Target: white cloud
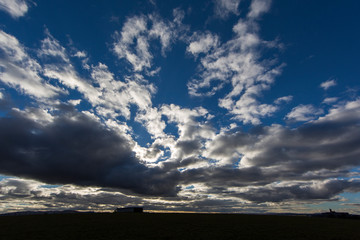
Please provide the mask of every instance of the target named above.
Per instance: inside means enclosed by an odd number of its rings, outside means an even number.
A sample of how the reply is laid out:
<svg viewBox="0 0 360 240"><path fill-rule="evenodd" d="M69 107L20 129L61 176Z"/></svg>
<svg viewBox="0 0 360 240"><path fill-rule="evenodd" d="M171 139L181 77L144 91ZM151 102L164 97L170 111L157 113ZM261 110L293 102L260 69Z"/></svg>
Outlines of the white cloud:
<svg viewBox="0 0 360 240"><path fill-rule="evenodd" d="M119 58L124 58L131 63L135 71L141 71L145 67L149 68L151 65L150 63L152 56L149 52L148 45L143 36L147 30L147 19L143 16L139 17L133 17L127 20L124 25L122 29L121 33L117 33L117 40L114 46L114 50ZM136 52L132 52L131 46L136 44L135 51Z"/></svg>
<svg viewBox="0 0 360 240"><path fill-rule="evenodd" d="M135 118L135 120L141 123L146 127L147 131L151 134L153 138L162 138L166 137L164 130L166 126L165 122L161 119L161 112L159 112L157 108L147 108L142 111L138 112Z"/></svg>
<svg viewBox="0 0 360 240"><path fill-rule="evenodd" d="M358 99L351 101L343 102L335 105L330 109L328 114L324 117L320 117L318 121L322 122L323 121L345 121L343 122L353 121L359 118L360 114L360 100L358 97Z"/></svg>
<svg viewBox="0 0 360 240"><path fill-rule="evenodd" d="M238 8L241 0L214 0L214 8L216 16L220 17L221 18L226 18L231 14L239 15Z"/></svg>
<svg viewBox="0 0 360 240"><path fill-rule="evenodd" d="M82 100L80 99L74 99L67 101L74 106L76 106L80 104Z"/></svg>
<svg viewBox="0 0 360 240"><path fill-rule="evenodd" d="M135 16L127 19L120 32L115 32L115 41L113 49L118 58L127 60L131 64L134 71L139 72L151 68L152 66L153 55L151 52L150 40L159 39L161 45L161 49L163 56L170 47L171 42L175 39L179 26L179 14L176 14L173 22L166 21L155 15L141 16Z"/></svg>
<svg viewBox="0 0 360 240"><path fill-rule="evenodd" d="M124 81L117 80L114 75L105 64L100 63L95 66L87 66L90 72L91 78L87 79L81 77L71 62L66 50L47 30L47 36L42 42L42 48L38 51L38 55L43 58L45 62L43 73L46 77L56 80L68 88L79 91L95 110L97 114L105 118L115 118L123 115L126 119L130 119L130 104L136 104L140 110L146 109L152 105L151 98L156 91L155 87L147 82L142 76L136 74L132 76L125 77Z"/></svg>
<svg viewBox="0 0 360 240"><path fill-rule="evenodd" d="M325 98L323 101L323 103L327 104L331 104L338 101L338 98L336 97L331 97L329 98Z"/></svg>
<svg viewBox="0 0 360 240"><path fill-rule="evenodd" d="M199 34L195 33L191 38L190 44L188 46L186 50L195 56L196 56L200 53L206 53L210 50L218 46L219 42L218 36L210 33L203 34Z"/></svg>
<svg viewBox="0 0 360 240"><path fill-rule="evenodd" d="M49 57L53 57L59 59L59 58L63 61L67 63L69 62L69 59L66 53L66 51L64 47L60 45L59 41L54 38L49 32L46 28L45 32L47 36L46 38L42 40L42 44L41 48L38 52L39 57L45 57L43 56Z"/></svg>
<svg viewBox="0 0 360 240"><path fill-rule="evenodd" d="M71 64L67 65L55 64L49 64L45 66L44 71L44 75L49 78L58 80L62 84L72 89L75 89L82 93L87 100L91 103L95 103L98 98L100 93L87 81L81 78Z"/></svg>
<svg viewBox="0 0 360 240"><path fill-rule="evenodd" d="M27 108L23 110L18 109L13 107L12 112L13 110L15 114L18 114L25 118L29 119L37 123L44 125L51 124L49 123L53 122L54 118L51 114L49 110L50 109L34 108Z"/></svg>
<svg viewBox="0 0 360 240"><path fill-rule="evenodd" d="M280 104L284 102L287 103L291 101L292 101L293 97L293 96L290 95L288 96L281 97L275 100L274 103L276 104Z"/></svg>
<svg viewBox="0 0 360 240"><path fill-rule="evenodd" d="M300 105L294 108L293 108L291 112L287 114L285 118L292 121L307 121L315 119L318 116L322 114L323 114L323 110L318 108L316 108L312 105L310 104L308 105Z"/></svg>
<svg viewBox="0 0 360 240"><path fill-rule="evenodd" d="M43 70L37 61L33 59L26 53L24 48L15 37L8 34L0 30L0 49L3 53L0 60L1 71L0 72L0 80L9 86L18 89L23 92L39 99L50 98L64 92L63 90L46 82L40 75Z"/></svg>
<svg viewBox="0 0 360 240"><path fill-rule="evenodd" d="M198 79L194 79L188 82L188 86L189 94L193 96L212 96L227 84L231 84L232 90L224 97L219 100L219 106L224 108L234 115L233 118L245 123L260 124L260 118L271 115L277 110L277 106L270 104L260 103L258 99L264 91L269 89L276 76L280 74L283 65L276 65L276 59L268 60L260 60L260 54L258 49L261 47L277 47L276 41L271 44L260 39L258 35L258 25L252 20L244 20L240 19L237 24L233 27L234 37L228 41L214 48L210 52L200 59L202 69L199 75Z"/></svg>
<svg viewBox="0 0 360 240"><path fill-rule="evenodd" d="M272 0L252 0L250 8L250 12L248 13L248 17L251 18L256 18L260 16L261 14L265 13L270 9L271 1Z"/></svg>
<svg viewBox="0 0 360 240"><path fill-rule="evenodd" d="M28 10L27 0L0 0L0 10L2 10L6 12L12 16L14 18L18 18L24 16Z"/></svg>
<svg viewBox="0 0 360 240"><path fill-rule="evenodd" d="M78 51L72 56L80 58L84 58L88 56L87 55L85 51Z"/></svg>
<svg viewBox="0 0 360 240"><path fill-rule="evenodd" d="M329 89L329 88L337 85L336 81L332 79L327 81L326 81L320 84L320 87L324 89L325 90Z"/></svg>

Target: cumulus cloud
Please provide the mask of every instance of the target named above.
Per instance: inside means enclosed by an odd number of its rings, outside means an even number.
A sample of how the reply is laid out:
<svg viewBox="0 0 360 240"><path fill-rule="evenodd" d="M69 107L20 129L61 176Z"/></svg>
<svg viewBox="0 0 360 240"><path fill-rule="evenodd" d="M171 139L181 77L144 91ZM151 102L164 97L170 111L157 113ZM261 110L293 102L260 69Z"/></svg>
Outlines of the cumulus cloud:
<svg viewBox="0 0 360 240"><path fill-rule="evenodd" d="M270 104L260 103L258 99L264 91L269 89L276 76L280 74L283 66L276 64L276 59L266 60L261 60L259 49L270 46L276 46L276 43L270 44L260 39L256 22L252 19L240 19L233 27L234 37L228 41L221 44L217 47L213 46L213 50L200 59L201 67L198 78L192 79L188 84L189 94L193 96L212 96L229 83L232 87L231 91L224 97L219 100L219 106L226 109L235 116L232 118L246 123L260 124L260 118L271 115L277 110L277 106ZM188 50L191 50L189 45Z"/></svg>
<svg viewBox="0 0 360 240"><path fill-rule="evenodd" d="M318 116L324 113L322 109L319 109L310 104L308 105L302 105L302 104L298 106L294 108L293 108L291 112L287 114L285 118L291 121L307 121L315 119Z"/></svg>
<svg viewBox="0 0 360 240"><path fill-rule="evenodd" d="M190 44L189 45L186 50L195 56L196 56L200 53L206 53L213 48L217 47L219 43L219 41L218 36L214 35L210 33L202 34L197 34L195 33L191 38Z"/></svg>
<svg viewBox="0 0 360 240"><path fill-rule="evenodd" d="M73 56L80 58L85 58L87 56L86 52L82 51L77 51Z"/></svg>
<svg viewBox="0 0 360 240"><path fill-rule="evenodd" d="M284 177L289 173L288 178L292 175L299 177L308 172L309 175L311 171L319 171L323 169L332 170L339 170L343 168L350 168L359 164L358 156L359 152L355 146L358 144L359 139L358 135L359 131L356 126L360 116L355 116L360 112L359 104L359 100L357 100L333 107L325 116L294 129L289 129L279 125L274 125L266 127L260 127L253 129L250 133L237 132L233 133L225 131L217 135L212 142L207 145L207 156L218 160L235 157L234 161L240 159L239 167L267 167L266 172L271 173L276 172Z"/></svg>
<svg viewBox="0 0 360 240"><path fill-rule="evenodd" d="M174 171L165 172L159 168L147 168L135 157L130 144L125 138L83 114L76 111L70 106L63 105L58 107L56 115L51 123L44 125L38 123L33 119L13 111L10 117L0 119L1 134L0 167L2 174L26 177L54 184L64 184L68 183L85 186L96 186L111 187L122 189L140 194L159 195L176 195L176 188L178 172Z"/></svg>
<svg viewBox="0 0 360 240"><path fill-rule="evenodd" d="M28 10L28 4L26 0L0 0L0 10L4 11L11 15L14 18L18 18L24 16Z"/></svg>
<svg viewBox="0 0 360 240"><path fill-rule="evenodd" d="M164 106L161 112L171 122L175 122L179 129L179 140L172 143L173 161L166 161L161 165L146 166L134 153L132 142L84 114L78 112L70 105L61 105L51 113L52 119L45 123L38 121L41 111L33 109L22 111L12 111L10 116L0 119L1 135L0 169L2 174L20 176L35 179L52 184L75 184L81 186L109 187L128 194L162 196L164 200L145 202L164 209L168 203L174 208L181 210L194 208L211 209L211 203L224 204L224 209L231 203L237 204L248 203L294 201L321 201L335 199L341 192L357 192L360 186L352 177L351 169L359 165L360 153L358 149L360 133L358 127L360 108L359 100L355 100L333 106L327 115L294 129L276 125L252 128L248 133L236 128L223 129L217 134L204 123L200 124L196 119L206 117L206 111L202 109L193 110L180 108L175 105ZM6 185L13 186L0 188L7 198L17 196L30 195L35 198L33 191L26 190L17 183L7 180ZM82 199L88 197L95 200L103 196L113 199L111 194L102 193L97 196L90 194L78 195L69 190L62 192L62 201L72 201L82 207ZM150 159L161 153L162 144L156 143L144 154ZM77 201L67 194L75 194ZM207 199L208 194L214 196ZM33 188L29 185L25 188ZM55 194L54 199L59 195Z"/></svg>
<svg viewBox="0 0 360 240"><path fill-rule="evenodd" d="M337 85L336 81L332 79L327 81L326 81L320 84L320 87L324 89L324 90L328 90L329 88Z"/></svg>
<svg viewBox="0 0 360 240"><path fill-rule="evenodd" d="M177 33L181 28L181 16L179 19L179 14L177 11L173 22L164 20L155 15L142 16L135 16L127 19L122 28L121 32L115 32L115 42L113 46L114 53L116 54L119 59L126 59L131 65L135 72L139 72L150 69L152 66L152 61L154 57L151 51L150 41L155 40L159 40L162 54L165 55L165 53L170 47L170 45L174 40L177 35Z"/></svg>

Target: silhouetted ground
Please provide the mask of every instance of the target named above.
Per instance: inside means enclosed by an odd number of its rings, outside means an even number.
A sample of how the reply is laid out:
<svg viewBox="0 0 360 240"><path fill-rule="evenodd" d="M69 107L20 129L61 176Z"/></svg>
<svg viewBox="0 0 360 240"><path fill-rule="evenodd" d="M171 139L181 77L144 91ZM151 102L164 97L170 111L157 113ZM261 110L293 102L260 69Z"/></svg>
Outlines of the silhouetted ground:
<svg viewBox="0 0 360 240"><path fill-rule="evenodd" d="M346 239L360 239L360 220L340 219L316 218L301 216L239 215L241 214L154 214L146 213L142 214L126 213L119 214L101 213L88 213L86 214L31 215L25 216L0 216L0 240L15 239L27 240L32 239L104 239L108 240L117 239L205 239L277 239L329 239L333 240Z"/></svg>

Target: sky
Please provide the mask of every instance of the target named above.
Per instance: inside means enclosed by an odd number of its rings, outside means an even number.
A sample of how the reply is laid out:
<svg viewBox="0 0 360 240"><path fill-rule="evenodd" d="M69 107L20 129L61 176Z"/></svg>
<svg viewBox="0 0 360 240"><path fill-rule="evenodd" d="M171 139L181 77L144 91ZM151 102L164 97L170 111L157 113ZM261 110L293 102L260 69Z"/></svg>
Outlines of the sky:
<svg viewBox="0 0 360 240"><path fill-rule="evenodd" d="M138 1L0 0L0 212L53 210L110 211L118 207L144 206L145 210L256 213L312 213L333 210L360 214L360 70L358 57L360 53L360 2L356 0L339 1L317 0L240 0L174 1L146 0Z"/></svg>

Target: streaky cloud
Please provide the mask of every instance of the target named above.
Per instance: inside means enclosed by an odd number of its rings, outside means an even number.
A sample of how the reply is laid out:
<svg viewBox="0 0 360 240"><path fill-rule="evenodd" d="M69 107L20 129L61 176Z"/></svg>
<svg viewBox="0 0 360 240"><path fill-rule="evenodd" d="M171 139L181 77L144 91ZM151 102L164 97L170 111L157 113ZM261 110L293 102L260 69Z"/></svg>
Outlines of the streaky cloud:
<svg viewBox="0 0 360 240"><path fill-rule="evenodd" d="M15 19L23 16L27 13L29 7L27 1L28 0L0 0L0 10L7 12L10 15Z"/></svg>

